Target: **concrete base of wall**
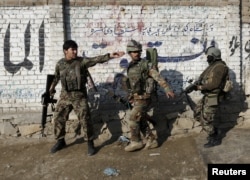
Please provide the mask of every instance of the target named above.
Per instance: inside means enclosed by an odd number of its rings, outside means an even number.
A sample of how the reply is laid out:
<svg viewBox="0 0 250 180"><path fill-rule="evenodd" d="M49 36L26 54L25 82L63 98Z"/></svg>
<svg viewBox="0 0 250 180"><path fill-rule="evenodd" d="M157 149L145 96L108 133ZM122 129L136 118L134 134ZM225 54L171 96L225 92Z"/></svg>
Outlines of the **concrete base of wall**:
<svg viewBox="0 0 250 180"><path fill-rule="evenodd" d="M165 137L172 135L184 134L192 132L199 133L201 130L201 125L193 119L193 113L191 109L187 104L183 103L167 104L169 105L159 103L148 112L153 119L157 123L156 126L150 125L154 134L158 136ZM112 111L106 109L92 110L92 119L94 123L96 138L116 139L120 136L130 137L128 123L129 109L116 110L115 109ZM0 134L6 136L22 136L36 138L42 137L41 118L41 112L31 112L33 113L17 114L5 114L1 115L0 124ZM250 121L250 110L248 109L249 99L247 98L243 101L236 98L225 101L220 108L220 118L218 126L222 128L228 128L236 126L243 127L250 126L248 122ZM77 118L72 111L66 126L66 132L71 136L85 136L79 125ZM53 118L48 116L44 133L46 137L53 137Z"/></svg>

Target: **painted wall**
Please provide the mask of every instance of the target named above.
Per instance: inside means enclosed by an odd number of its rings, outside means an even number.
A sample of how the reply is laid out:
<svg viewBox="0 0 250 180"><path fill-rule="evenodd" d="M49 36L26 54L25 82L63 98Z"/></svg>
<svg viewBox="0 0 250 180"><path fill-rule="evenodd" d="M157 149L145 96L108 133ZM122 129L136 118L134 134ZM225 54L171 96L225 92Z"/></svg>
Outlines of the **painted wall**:
<svg viewBox="0 0 250 180"><path fill-rule="evenodd" d="M32 111L41 111L41 95L45 91L46 75L53 73L55 64L63 56L62 47L66 31L66 38L76 40L79 46L79 55L90 57L118 50L126 50L126 44L131 38L141 42L144 50L148 47L156 47L159 54L159 68L161 73L171 85L177 94L188 85L188 79L197 79L199 75L207 66L204 50L211 45L216 45L221 49L223 60L230 66L230 75L235 83L234 91L239 91L243 88L246 94L250 93L249 84L247 80L249 76L248 70L250 54L250 45L249 24L242 22L240 4L236 3L219 6L141 5L123 5L75 6L68 3L64 9L62 4L54 4L46 3L42 5L28 6L0 6L0 107L0 113L8 113ZM114 59L106 63L89 68L99 92L94 94L90 89L90 101L93 102L96 98L104 104L110 102L111 97L107 94L110 89L121 96L125 93L121 89L121 77L126 74L126 68L130 59L127 54L119 59ZM201 95L197 93L192 94L196 97ZM158 96L163 96L161 89ZM141 56L145 57L145 50ZM56 90L60 92L60 85Z"/></svg>

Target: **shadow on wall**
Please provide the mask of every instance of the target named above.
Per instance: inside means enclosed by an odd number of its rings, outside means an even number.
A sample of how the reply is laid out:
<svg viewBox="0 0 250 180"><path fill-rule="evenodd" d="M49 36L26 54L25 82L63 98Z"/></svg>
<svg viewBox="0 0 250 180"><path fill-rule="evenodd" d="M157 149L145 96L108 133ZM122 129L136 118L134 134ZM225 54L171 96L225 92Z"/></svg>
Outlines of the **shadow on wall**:
<svg viewBox="0 0 250 180"><path fill-rule="evenodd" d="M122 75L117 75L115 78L114 83L101 83L96 87L98 91L96 93L93 87L89 87L89 101L91 109L91 114L94 125L95 130L96 138L100 139L102 143L99 148L106 145L111 144L117 141L120 136L123 135L127 125L124 118L125 118L126 114L127 107L119 102L117 102L119 97L123 97L124 95L116 94L116 90L118 86L117 83L121 83L118 81Z"/></svg>
<svg viewBox="0 0 250 180"><path fill-rule="evenodd" d="M124 76L123 74L116 74L113 83L104 83L97 85L98 92L95 92L93 87L89 87L89 103L90 103L92 119L94 122L96 137L101 138L103 143L98 147L100 148L106 145L116 142L120 136L124 135L129 137L129 132L127 116L129 114L129 110L126 99L127 93L124 89L122 80ZM188 123L183 124L183 129L179 129L182 134L187 133L195 128L193 125L198 122L193 119L193 110L196 104L192 99L191 96L181 93L183 85L185 81L181 72L172 70L170 71L164 70L159 73L174 87L178 87L175 89L177 98L173 99L168 99L165 95L164 91L158 85L157 96L153 96L151 105L148 113L156 124L155 125L149 122L150 126L157 135L158 139L160 145L165 142L172 133L173 129L175 128L176 124L181 123L180 118L187 118ZM219 118L215 125L225 130L225 136L228 131L236 125L240 112L244 111L248 105L244 104L245 96L242 89L235 81L235 74L232 70L230 73L230 77L234 82L234 90L227 94L219 109L217 116ZM124 100L122 105L120 98Z"/></svg>
<svg viewBox="0 0 250 180"><path fill-rule="evenodd" d="M186 83L181 72L170 70L172 71L162 70L161 75L174 87L178 87L175 89L176 97L173 101L169 100L165 101L163 96L159 98L160 100L153 102L157 104L154 108L153 118L157 120L157 130L160 144L166 141L173 131L180 133L186 133L194 130L194 128L197 128L196 132L200 132L201 126L199 122L194 119L194 111L197 102L192 100L191 95L181 93L184 83ZM234 89L230 92L226 94L216 115L217 119L215 122L215 127L222 129L225 137L227 132L235 126L238 122L240 112L244 112L249 106L245 103L246 97L243 90L240 85L236 81L236 76L234 72L230 69L230 78L234 83ZM160 90L160 95L164 95L164 92ZM181 121L185 119L187 121Z"/></svg>
<svg viewBox="0 0 250 180"><path fill-rule="evenodd" d="M174 124L175 123L177 119L179 114L185 111L188 105L187 99L184 93L181 92L183 92L183 88L185 81L183 78L183 74L181 72L174 70L163 70L161 71L160 72L161 76L169 83L175 93L176 98L172 99L168 99L165 94L164 90L160 87L158 85L158 97L155 98L153 102L154 111L153 112L153 117L157 122L156 128L157 132L158 140L160 145L166 141L171 134Z"/></svg>
<svg viewBox="0 0 250 180"><path fill-rule="evenodd" d="M222 102L218 112L218 122L215 123L215 126L224 130L224 137L225 137L227 132L231 129L238 124L239 119L239 115L241 112L245 112L248 108L248 104L246 102L246 97L245 93L240 84L236 82L236 75L234 71L230 69L230 78L233 82L233 88L230 92L226 93L225 97Z"/></svg>

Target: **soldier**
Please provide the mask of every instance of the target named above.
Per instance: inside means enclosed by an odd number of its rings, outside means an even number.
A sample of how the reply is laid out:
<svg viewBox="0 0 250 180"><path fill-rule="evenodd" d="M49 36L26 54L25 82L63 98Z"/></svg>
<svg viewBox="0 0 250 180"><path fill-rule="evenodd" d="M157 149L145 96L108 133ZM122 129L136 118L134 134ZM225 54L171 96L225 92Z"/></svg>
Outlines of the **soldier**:
<svg viewBox="0 0 250 180"><path fill-rule="evenodd" d="M55 92L55 88L60 79L62 87L59 101L57 104L54 114L54 132L55 138L57 142L52 148L50 152L54 153L60 150L66 146L65 139L65 126L69 116L69 113L74 110L84 131L87 136L88 142L88 155L94 155L95 151L93 140L94 136L93 129L93 125L91 121L90 111L87 100L87 92L86 88L87 78L87 68L91 67L99 63L103 63L113 58L118 58L124 55L126 52L120 52L110 53L91 58L86 58L78 57L77 54L78 46L76 42L72 40L66 40L63 45L63 50L65 57L58 61L55 68L55 77L52 84L50 88L50 94L53 94Z"/></svg>
<svg viewBox="0 0 250 180"><path fill-rule="evenodd" d="M158 147L158 143L156 138L152 132L150 131L149 126L147 122L147 112L151 101L152 85L152 79L156 80L159 85L163 88L165 92L167 97L174 97L174 94L172 90L169 85L156 69L152 64L145 60L141 59L142 45L138 42L134 40L130 40L127 45L127 52L132 59L127 70L127 74L128 78L127 80L128 88L130 92L129 100L133 103L133 108L132 108L129 120L129 125L131 136L131 140L129 144L125 147L125 151L129 151L129 152L141 149L144 147L140 134L140 132L147 134L147 141L144 149L149 149Z"/></svg>
<svg viewBox="0 0 250 180"><path fill-rule="evenodd" d="M222 129L215 127L215 120L219 117L216 117L218 108L225 94L222 90L225 84L226 78L227 80L229 70L225 62L221 58L221 50L215 47L210 47L206 49L207 61L209 66L204 70L200 76L195 90L200 90L203 95L202 99L198 102L196 107L194 111L194 115L197 120L201 122L203 128L208 134L208 142L203 146L206 148L216 146L221 144L222 139L224 135Z"/></svg>

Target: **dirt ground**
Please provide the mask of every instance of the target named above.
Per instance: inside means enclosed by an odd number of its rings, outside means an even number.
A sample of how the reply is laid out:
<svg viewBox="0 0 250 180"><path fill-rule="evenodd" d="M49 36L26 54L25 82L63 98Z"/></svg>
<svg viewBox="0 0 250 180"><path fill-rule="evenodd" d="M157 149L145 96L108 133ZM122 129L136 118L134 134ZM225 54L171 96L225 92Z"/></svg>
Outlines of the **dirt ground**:
<svg viewBox="0 0 250 180"><path fill-rule="evenodd" d="M118 145L117 141L104 145L97 141L94 144L99 144L97 153L93 156L87 156L87 143L83 141L83 137L73 138L68 138L66 148L54 154L48 152L53 145L55 141L51 138L40 138L40 139L16 137L17 138L0 136L0 148L1 152L0 157L1 161L0 166L0 179L7 180L30 180L49 180L53 179L60 180L105 179L137 179L182 180L205 180L207 176L207 163L250 163L249 153L250 153L249 137L250 133L248 129L232 129L223 140L222 145L207 149L202 148L206 137L204 133L196 134L190 134L179 136L171 136L163 141L160 147L155 149L132 152L125 152L122 145ZM114 173L112 176L108 172Z"/></svg>
<svg viewBox="0 0 250 180"><path fill-rule="evenodd" d="M0 179L8 180L17 179L33 180L40 179L77 180L84 179L170 179L183 179L184 176L187 179L205 179L206 170L201 156L197 153L198 151L195 140L195 136L191 135L186 137L170 138L158 148L150 150L143 150L135 152L125 152L122 145L120 145L116 142L103 146L98 146L98 152L92 157L87 156L87 143L83 142L82 138L68 140L68 147L54 154L50 154L49 150L54 143L53 139L35 139L13 138L1 138L0 143L1 154L0 157L1 161L0 168ZM107 174L108 170L114 170L112 172L117 172L112 176Z"/></svg>

